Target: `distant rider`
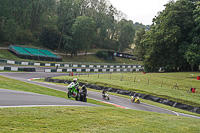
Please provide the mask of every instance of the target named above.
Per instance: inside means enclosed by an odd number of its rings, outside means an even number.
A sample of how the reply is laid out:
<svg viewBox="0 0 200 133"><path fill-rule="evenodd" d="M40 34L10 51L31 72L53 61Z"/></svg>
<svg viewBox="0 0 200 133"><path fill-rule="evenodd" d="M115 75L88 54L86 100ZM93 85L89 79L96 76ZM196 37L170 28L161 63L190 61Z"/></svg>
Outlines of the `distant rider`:
<svg viewBox="0 0 200 133"><path fill-rule="evenodd" d="M135 99L138 95L136 93L131 97L133 98L133 102L135 102Z"/></svg>
<svg viewBox="0 0 200 133"><path fill-rule="evenodd" d="M103 89L102 94L103 95L105 95L106 91L107 90Z"/></svg>

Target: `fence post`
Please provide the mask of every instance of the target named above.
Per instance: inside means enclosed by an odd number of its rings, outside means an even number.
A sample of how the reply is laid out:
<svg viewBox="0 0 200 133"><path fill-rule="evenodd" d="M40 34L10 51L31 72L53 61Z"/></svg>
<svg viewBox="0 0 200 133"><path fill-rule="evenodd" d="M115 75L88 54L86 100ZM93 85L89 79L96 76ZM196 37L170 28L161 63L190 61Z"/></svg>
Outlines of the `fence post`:
<svg viewBox="0 0 200 133"><path fill-rule="evenodd" d="M123 79L123 74L122 76L120 81L124 80Z"/></svg>
<svg viewBox="0 0 200 133"><path fill-rule="evenodd" d="M162 88L163 82L162 80L161 86Z"/></svg>

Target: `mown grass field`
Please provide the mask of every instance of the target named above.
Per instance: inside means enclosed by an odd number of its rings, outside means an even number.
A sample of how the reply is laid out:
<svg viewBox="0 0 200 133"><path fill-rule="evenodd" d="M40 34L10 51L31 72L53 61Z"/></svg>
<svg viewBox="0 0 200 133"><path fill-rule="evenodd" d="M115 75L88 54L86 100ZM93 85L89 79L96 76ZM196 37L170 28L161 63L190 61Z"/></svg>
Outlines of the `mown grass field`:
<svg viewBox="0 0 200 133"><path fill-rule="evenodd" d="M56 77L54 78L60 79L64 79L71 80L74 78L78 78L80 82L84 82L94 84L110 87L128 90L140 93L152 95L163 98L166 98L172 100L189 105L193 106L200 107L200 81L196 79L198 78L197 77L200 73L198 72L180 72L176 73L149 73L145 74L139 73L119 73L95 75L83 75L70 77L68 76ZM196 88L196 93L190 93L186 92L192 87ZM178 88L173 88L176 84L177 83ZM193 74L192 78L191 74Z"/></svg>
<svg viewBox="0 0 200 133"><path fill-rule="evenodd" d="M129 110L130 109L124 109L108 107L33 107L29 108L0 108L0 132L62 132L77 132L84 133L82 132L100 133L104 132L106 133L110 132L129 133L137 133L141 132L150 133L189 133L196 133L200 132L200 120L184 117L180 117L172 115L162 114L149 112Z"/></svg>

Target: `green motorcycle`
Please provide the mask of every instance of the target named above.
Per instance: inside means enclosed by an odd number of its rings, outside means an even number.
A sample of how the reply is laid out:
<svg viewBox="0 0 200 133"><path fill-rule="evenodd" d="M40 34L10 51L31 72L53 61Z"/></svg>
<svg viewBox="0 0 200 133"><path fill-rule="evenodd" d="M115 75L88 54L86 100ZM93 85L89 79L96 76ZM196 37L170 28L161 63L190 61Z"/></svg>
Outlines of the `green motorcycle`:
<svg viewBox="0 0 200 133"><path fill-rule="evenodd" d="M79 91L75 88L75 84L76 83L72 82L67 86L68 90L68 98L74 97L72 98L74 98L78 101L80 101L80 95Z"/></svg>

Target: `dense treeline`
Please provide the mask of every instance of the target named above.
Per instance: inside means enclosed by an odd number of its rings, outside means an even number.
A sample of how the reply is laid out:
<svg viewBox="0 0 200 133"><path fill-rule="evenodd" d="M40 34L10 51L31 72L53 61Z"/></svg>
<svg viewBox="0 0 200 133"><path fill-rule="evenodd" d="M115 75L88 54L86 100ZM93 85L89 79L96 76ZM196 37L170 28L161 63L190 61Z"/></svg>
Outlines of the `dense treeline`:
<svg viewBox="0 0 200 133"><path fill-rule="evenodd" d="M1 24L0 31L0 41L5 42L17 44L28 44L26 43L42 45L51 49L60 51L64 49L67 53L71 53L71 55L76 55L77 51L84 50L86 54L88 50L91 46L95 46L97 48L102 48L122 51L126 48L133 43L135 32L134 23L125 19L125 14L119 11L115 8L106 0L0 0L0 20Z"/></svg>
<svg viewBox="0 0 200 133"><path fill-rule="evenodd" d="M200 4L199 0L177 0L176 2L172 0L165 5L165 10L159 12L157 16L153 19L153 23L149 32L141 28L136 34L135 42L136 46L135 52L138 57L144 61L146 71L157 71L160 67L164 67L168 71L183 71L198 70L200 63Z"/></svg>
<svg viewBox="0 0 200 133"><path fill-rule="evenodd" d="M61 50L71 54L72 56L76 55L78 51L84 50L86 55L88 50L92 47L100 48L118 51L122 52L134 42L135 46L136 46L134 52L138 59L144 61L146 71L157 71L160 67L164 67L168 71L184 71L197 70L200 64L200 4L199 0L177 0L176 2L172 0L165 5L165 10L161 11L153 20L151 26L145 26L136 22L134 25L132 21L125 19L126 15L119 11L108 2L108 0L0 0L0 45L4 43L10 44L21 44L19 45L31 44L41 46L41 45L50 49L59 51Z"/></svg>

